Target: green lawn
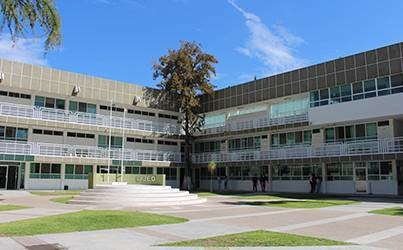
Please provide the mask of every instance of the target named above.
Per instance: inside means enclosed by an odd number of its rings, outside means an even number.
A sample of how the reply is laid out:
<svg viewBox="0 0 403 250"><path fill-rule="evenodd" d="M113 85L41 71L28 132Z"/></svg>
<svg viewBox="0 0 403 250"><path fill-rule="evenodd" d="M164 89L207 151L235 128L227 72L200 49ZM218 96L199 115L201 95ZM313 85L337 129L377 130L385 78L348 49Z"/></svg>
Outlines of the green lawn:
<svg viewBox="0 0 403 250"><path fill-rule="evenodd" d="M403 216L403 207L393 207L391 208L387 208L383 209L375 210L370 211L369 213L378 214L386 215L397 216Z"/></svg>
<svg viewBox="0 0 403 250"><path fill-rule="evenodd" d="M266 231L258 230L260 231L256 231L234 234L226 235L208 238L177 242L169 243L163 245L165 246L197 247L258 247L281 246L320 246L343 245L348 245L348 243L324 239L291 234Z"/></svg>
<svg viewBox="0 0 403 250"><path fill-rule="evenodd" d="M16 210L25 209L29 208L29 207L17 205L5 204L0 204L0 211L5 211Z"/></svg>
<svg viewBox="0 0 403 250"><path fill-rule="evenodd" d="M220 195L226 195L231 196L236 195L241 195L242 193L243 192L229 191L215 192L203 191L194 192L194 193L201 197L215 196Z"/></svg>
<svg viewBox="0 0 403 250"><path fill-rule="evenodd" d="M64 196L59 196L55 198L50 199L50 201L59 203L68 204L70 200L74 198L74 196L68 196L62 195Z"/></svg>
<svg viewBox="0 0 403 250"><path fill-rule="evenodd" d="M256 201L246 202L244 203L248 205L263 206L280 207L291 208L318 208L334 206L339 205L346 205L355 203L355 201L347 200L277 200L275 201Z"/></svg>
<svg viewBox="0 0 403 250"><path fill-rule="evenodd" d="M187 221L186 219L176 217L138 212L101 210L97 211L87 210L82 211L51 216L37 218L4 223L0 223L0 235L11 236L19 236L43 234L72 232L98 230L118 228L136 227L153 225L179 223Z"/></svg>
<svg viewBox="0 0 403 250"><path fill-rule="evenodd" d="M52 196L69 195L77 195L81 193L83 191L81 190L62 190L60 191L34 191L30 192L31 194L43 196Z"/></svg>

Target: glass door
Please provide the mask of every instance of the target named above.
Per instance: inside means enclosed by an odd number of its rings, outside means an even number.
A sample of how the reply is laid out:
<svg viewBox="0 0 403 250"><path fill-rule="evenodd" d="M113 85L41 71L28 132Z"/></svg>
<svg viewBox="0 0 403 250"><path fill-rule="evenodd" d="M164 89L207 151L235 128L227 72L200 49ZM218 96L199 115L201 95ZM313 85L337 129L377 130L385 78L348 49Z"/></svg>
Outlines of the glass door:
<svg viewBox="0 0 403 250"><path fill-rule="evenodd" d="M7 180L8 170L8 166L6 166L0 165L0 189L6 189L7 187Z"/></svg>
<svg viewBox="0 0 403 250"><path fill-rule="evenodd" d="M356 192L365 193L367 192L367 168L365 167L356 167L355 170L354 174L355 176L355 184Z"/></svg>

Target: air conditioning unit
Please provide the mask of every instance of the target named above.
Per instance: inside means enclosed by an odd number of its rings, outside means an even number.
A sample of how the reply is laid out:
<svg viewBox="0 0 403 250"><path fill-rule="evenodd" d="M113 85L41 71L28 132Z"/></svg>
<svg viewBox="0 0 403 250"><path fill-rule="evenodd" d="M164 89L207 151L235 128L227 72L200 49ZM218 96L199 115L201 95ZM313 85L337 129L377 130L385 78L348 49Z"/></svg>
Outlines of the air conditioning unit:
<svg viewBox="0 0 403 250"><path fill-rule="evenodd" d="M136 95L135 97L134 95L133 104L134 105L136 105L141 102L142 98L141 100L141 97Z"/></svg>
<svg viewBox="0 0 403 250"><path fill-rule="evenodd" d="M4 72L0 72L0 83L5 79L5 75Z"/></svg>
<svg viewBox="0 0 403 250"><path fill-rule="evenodd" d="M79 94L77 93L79 93L81 89L80 90L80 86L76 85L75 85L72 92L72 96L75 96Z"/></svg>

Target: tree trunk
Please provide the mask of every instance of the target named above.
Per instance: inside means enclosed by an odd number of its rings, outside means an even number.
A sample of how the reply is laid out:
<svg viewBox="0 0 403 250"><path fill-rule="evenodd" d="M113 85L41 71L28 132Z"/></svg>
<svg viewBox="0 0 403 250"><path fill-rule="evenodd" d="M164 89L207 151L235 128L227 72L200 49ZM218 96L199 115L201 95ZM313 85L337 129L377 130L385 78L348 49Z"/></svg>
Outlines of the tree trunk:
<svg viewBox="0 0 403 250"><path fill-rule="evenodd" d="M186 134L185 137L185 156L184 163L185 171L186 185L185 189L189 190L190 191L192 186L192 182L191 155L191 136L188 134Z"/></svg>

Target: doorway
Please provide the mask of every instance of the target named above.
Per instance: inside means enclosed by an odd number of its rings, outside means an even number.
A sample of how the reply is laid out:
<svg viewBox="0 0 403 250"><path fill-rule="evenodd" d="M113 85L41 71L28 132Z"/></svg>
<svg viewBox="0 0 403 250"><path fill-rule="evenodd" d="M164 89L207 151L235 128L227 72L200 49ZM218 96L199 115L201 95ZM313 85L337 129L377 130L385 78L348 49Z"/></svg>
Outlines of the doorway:
<svg viewBox="0 0 403 250"><path fill-rule="evenodd" d="M367 193L367 168L365 167L356 167L354 171L355 182L355 186L356 192L363 193Z"/></svg>
<svg viewBox="0 0 403 250"><path fill-rule="evenodd" d="M403 195L403 161L397 161L397 173L398 189L398 193L399 195Z"/></svg>
<svg viewBox="0 0 403 250"><path fill-rule="evenodd" d="M0 189L17 189L18 173L18 167L16 166L10 165L12 166L6 165L0 165Z"/></svg>

